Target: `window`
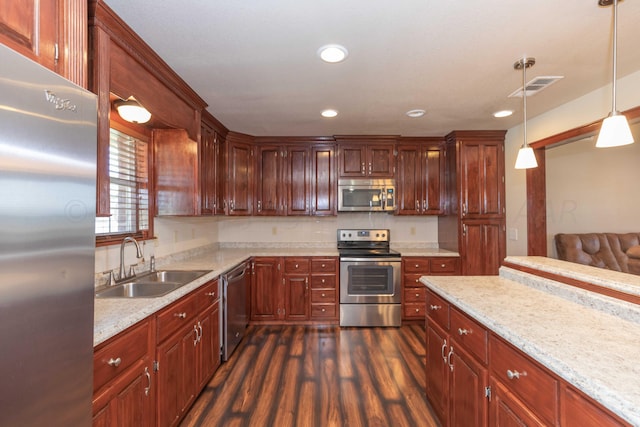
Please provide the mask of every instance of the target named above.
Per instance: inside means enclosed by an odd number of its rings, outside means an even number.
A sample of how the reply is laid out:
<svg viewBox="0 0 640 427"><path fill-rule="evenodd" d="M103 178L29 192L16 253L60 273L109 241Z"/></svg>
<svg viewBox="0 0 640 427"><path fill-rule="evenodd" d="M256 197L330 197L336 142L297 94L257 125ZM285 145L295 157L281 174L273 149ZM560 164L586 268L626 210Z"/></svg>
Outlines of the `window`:
<svg viewBox="0 0 640 427"><path fill-rule="evenodd" d="M112 128L110 132L109 159L109 181L110 217L96 217L96 230L97 242L106 241L124 235L133 235L140 239L150 237L149 196L149 152L148 142L139 139Z"/></svg>

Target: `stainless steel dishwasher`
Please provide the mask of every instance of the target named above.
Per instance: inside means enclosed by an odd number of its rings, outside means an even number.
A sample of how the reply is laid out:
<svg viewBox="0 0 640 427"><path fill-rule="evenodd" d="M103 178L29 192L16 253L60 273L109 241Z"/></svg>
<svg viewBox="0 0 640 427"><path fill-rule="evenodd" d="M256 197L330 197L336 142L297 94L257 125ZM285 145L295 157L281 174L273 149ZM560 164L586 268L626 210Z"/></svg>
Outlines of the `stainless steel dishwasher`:
<svg viewBox="0 0 640 427"><path fill-rule="evenodd" d="M222 319L222 360L227 361L232 353L238 345L245 333L248 323L248 300L249 278L248 270L249 264L245 261L226 273L222 275L223 296Z"/></svg>

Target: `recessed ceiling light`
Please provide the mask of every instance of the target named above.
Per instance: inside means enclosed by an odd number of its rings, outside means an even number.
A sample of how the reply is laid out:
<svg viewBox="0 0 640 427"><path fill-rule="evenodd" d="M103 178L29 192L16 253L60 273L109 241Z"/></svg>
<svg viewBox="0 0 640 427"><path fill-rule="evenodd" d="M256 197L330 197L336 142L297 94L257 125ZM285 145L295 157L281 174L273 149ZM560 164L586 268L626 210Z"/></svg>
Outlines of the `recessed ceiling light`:
<svg viewBox="0 0 640 427"><path fill-rule="evenodd" d="M513 114L513 111L511 110L503 110L493 113L493 115L494 117L499 118L507 117Z"/></svg>
<svg viewBox="0 0 640 427"><path fill-rule="evenodd" d="M326 118L332 118L337 116L338 114L339 113L335 110L331 109L328 109L321 112L321 115Z"/></svg>
<svg viewBox="0 0 640 427"><path fill-rule="evenodd" d="M408 111L405 114L410 117L413 118L417 118L421 117L425 115L426 111L422 109L416 109Z"/></svg>
<svg viewBox="0 0 640 427"><path fill-rule="evenodd" d="M320 58L324 61L330 63L337 63L343 61L348 55L347 49L343 46L335 44L329 44L321 47L317 52Z"/></svg>

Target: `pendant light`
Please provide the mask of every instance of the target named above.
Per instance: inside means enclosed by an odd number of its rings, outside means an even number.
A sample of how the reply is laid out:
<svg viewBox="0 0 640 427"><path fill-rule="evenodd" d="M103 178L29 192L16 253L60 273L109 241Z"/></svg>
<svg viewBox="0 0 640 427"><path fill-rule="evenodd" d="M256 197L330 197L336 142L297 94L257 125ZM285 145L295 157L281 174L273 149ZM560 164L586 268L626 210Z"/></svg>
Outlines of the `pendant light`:
<svg viewBox="0 0 640 427"><path fill-rule="evenodd" d="M634 142L626 117L616 110L616 81L617 59L617 8L618 0L598 0L599 6L608 6L613 4L613 46L612 50L613 54L612 101L612 108L608 117L604 119L597 139L596 146L600 148L621 146L630 144Z"/></svg>
<svg viewBox="0 0 640 427"><path fill-rule="evenodd" d="M147 110L132 97L128 98L130 99L124 100L119 100L114 103L116 109L121 117L128 122L141 124L149 121L151 117L151 113Z"/></svg>
<svg viewBox="0 0 640 427"><path fill-rule="evenodd" d="M526 120L527 120L526 107L527 90L526 89L526 69L532 67L535 63L535 58L529 58L525 57L514 63L514 70L522 70L522 87L523 109L523 130L524 140L522 145L518 152L515 167L517 169L526 169L538 167L534 151L527 143Z"/></svg>

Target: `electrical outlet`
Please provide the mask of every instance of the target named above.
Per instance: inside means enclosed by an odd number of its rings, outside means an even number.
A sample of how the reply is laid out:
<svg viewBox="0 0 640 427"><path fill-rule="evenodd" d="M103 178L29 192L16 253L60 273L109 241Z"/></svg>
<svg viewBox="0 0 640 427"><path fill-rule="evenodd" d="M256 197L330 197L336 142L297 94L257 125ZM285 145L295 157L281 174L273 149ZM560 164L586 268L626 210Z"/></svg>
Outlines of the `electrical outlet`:
<svg viewBox="0 0 640 427"><path fill-rule="evenodd" d="M508 232L508 236L509 240L517 241L518 239L518 229L516 228L509 228Z"/></svg>

